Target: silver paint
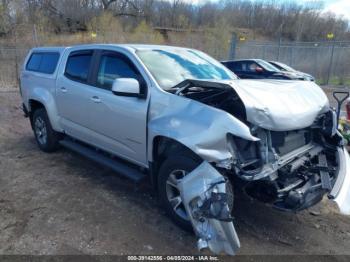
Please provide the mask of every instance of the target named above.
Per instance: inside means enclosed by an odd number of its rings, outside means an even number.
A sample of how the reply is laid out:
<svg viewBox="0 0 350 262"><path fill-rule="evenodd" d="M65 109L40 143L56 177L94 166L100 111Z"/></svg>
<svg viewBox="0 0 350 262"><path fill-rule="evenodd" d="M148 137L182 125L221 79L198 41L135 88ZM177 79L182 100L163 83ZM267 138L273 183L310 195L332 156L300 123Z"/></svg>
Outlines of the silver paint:
<svg viewBox="0 0 350 262"><path fill-rule="evenodd" d="M182 200L195 232L198 238L198 249L209 248L214 254L225 254L234 255L240 247L240 242L232 222L223 221L213 218L202 217L199 219L195 214L196 210L203 204L205 200L210 198L212 192L226 194L226 188L225 183L218 184L213 186L215 183L224 181L224 177L206 161L205 161L182 179L179 181L179 187ZM223 208L229 209L227 203ZM215 208L212 205L211 208Z"/></svg>
<svg viewBox="0 0 350 262"><path fill-rule="evenodd" d="M329 110L329 102L327 97L321 88L313 82L307 81L275 80L234 80L229 82L244 103L247 113L247 120L251 123L262 128L273 131L284 131L295 130L305 128L310 126L318 115Z"/></svg>

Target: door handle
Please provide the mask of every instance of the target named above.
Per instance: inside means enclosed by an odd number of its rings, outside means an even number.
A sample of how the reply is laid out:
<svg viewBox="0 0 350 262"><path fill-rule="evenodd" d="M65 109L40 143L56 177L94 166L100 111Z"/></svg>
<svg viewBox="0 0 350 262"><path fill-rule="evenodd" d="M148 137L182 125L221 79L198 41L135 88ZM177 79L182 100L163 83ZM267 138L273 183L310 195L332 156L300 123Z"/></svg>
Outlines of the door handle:
<svg viewBox="0 0 350 262"><path fill-rule="evenodd" d="M61 92L66 93L67 91L68 90L64 87L62 87L60 88Z"/></svg>
<svg viewBox="0 0 350 262"><path fill-rule="evenodd" d="M101 103L101 99L97 96L93 96L92 98L91 96L91 100L95 103Z"/></svg>

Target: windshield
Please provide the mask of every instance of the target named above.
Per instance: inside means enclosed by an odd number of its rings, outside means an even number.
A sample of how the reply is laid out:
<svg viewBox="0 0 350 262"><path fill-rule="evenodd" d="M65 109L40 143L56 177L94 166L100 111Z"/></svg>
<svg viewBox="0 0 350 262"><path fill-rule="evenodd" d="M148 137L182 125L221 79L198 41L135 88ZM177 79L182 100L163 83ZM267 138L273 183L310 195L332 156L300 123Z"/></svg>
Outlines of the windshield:
<svg viewBox="0 0 350 262"><path fill-rule="evenodd" d="M167 90L187 79L208 80L225 80L238 79L235 75L220 63L202 52L194 50L176 48L168 49L155 49L141 50L137 51L137 54L159 84L161 88Z"/></svg>
<svg viewBox="0 0 350 262"><path fill-rule="evenodd" d="M280 70L278 68L263 60L257 60L260 66L261 66L265 69L269 71L279 72Z"/></svg>
<svg viewBox="0 0 350 262"><path fill-rule="evenodd" d="M293 72L296 70L287 65L279 62L274 62L276 65L287 71L291 71Z"/></svg>

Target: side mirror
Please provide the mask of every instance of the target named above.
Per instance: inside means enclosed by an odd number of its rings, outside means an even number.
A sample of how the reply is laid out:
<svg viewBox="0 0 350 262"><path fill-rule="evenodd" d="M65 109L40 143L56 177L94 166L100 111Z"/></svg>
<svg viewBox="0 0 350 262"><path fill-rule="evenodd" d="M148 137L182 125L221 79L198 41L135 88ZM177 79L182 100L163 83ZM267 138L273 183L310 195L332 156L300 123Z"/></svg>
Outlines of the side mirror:
<svg viewBox="0 0 350 262"><path fill-rule="evenodd" d="M258 73L262 73L264 70L264 69L260 67L256 67L255 71Z"/></svg>
<svg viewBox="0 0 350 262"><path fill-rule="evenodd" d="M115 95L124 96L135 97L139 97L140 95L140 86L139 81L133 78L118 78L113 81L112 90L112 91Z"/></svg>

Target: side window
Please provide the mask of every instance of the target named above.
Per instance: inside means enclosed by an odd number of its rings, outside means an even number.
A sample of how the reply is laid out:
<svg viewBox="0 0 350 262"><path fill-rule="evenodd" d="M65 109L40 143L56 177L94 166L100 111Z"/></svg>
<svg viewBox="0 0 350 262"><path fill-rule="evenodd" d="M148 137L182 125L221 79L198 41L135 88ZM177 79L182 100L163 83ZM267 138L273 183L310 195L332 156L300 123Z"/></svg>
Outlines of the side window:
<svg viewBox="0 0 350 262"><path fill-rule="evenodd" d="M55 71L59 58L59 54L57 53L46 53L44 54L43 54L41 62L39 69L39 71L44 73L51 74Z"/></svg>
<svg viewBox="0 0 350 262"><path fill-rule="evenodd" d="M39 69L42 57L42 55L37 53L33 53L29 59L29 60L26 66L26 70L31 71L38 71Z"/></svg>
<svg viewBox="0 0 350 262"><path fill-rule="evenodd" d="M36 52L31 55L31 56L26 66L26 70L31 71L33 71L47 74L51 74L55 71L59 58L59 53L49 52Z"/></svg>
<svg viewBox="0 0 350 262"><path fill-rule="evenodd" d="M242 64L239 62L234 62L236 63L232 63L230 67L231 70L235 72L239 72L242 71Z"/></svg>
<svg viewBox="0 0 350 262"><path fill-rule="evenodd" d="M241 63L242 67L242 71L246 72L250 72L250 68L249 67L250 63L248 62L243 62Z"/></svg>
<svg viewBox="0 0 350 262"><path fill-rule="evenodd" d="M252 72L256 72L256 68L259 67L257 63L253 62L250 62L248 65L248 71Z"/></svg>
<svg viewBox="0 0 350 262"><path fill-rule="evenodd" d="M73 52L68 58L65 70L65 76L73 80L81 82L87 82L88 76L89 71L92 59L92 51L84 51L82 52L78 51L80 52Z"/></svg>
<svg viewBox="0 0 350 262"><path fill-rule="evenodd" d="M111 89L114 80L118 78L134 78L139 80L138 73L124 58L119 56L110 54L106 54L101 56L100 64L99 66L97 78L97 85L107 89Z"/></svg>
<svg viewBox="0 0 350 262"><path fill-rule="evenodd" d="M242 62L242 71L247 72L256 72L256 67L258 67L258 66L255 62L249 61L245 62Z"/></svg>

